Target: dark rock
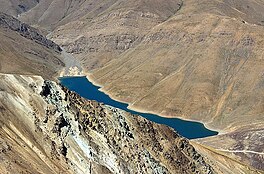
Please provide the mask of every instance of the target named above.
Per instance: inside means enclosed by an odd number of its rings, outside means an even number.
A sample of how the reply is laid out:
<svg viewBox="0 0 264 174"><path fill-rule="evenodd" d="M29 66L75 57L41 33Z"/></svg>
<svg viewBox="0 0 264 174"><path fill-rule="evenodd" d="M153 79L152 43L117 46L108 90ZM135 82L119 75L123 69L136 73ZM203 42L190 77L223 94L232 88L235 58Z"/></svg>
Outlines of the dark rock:
<svg viewBox="0 0 264 174"><path fill-rule="evenodd" d="M50 48L57 52L61 52L62 50L59 45L48 39L44 36L36 29L26 24L21 22L15 18L4 13L0 12L0 27L4 28L8 28L16 32L17 32L24 37L31 40L35 41L35 42L44 46L48 48Z"/></svg>
<svg viewBox="0 0 264 174"><path fill-rule="evenodd" d="M67 155L67 149L65 145L63 144L61 148L60 147L60 152L65 158Z"/></svg>
<svg viewBox="0 0 264 174"><path fill-rule="evenodd" d="M51 91L50 90L51 87L49 83L45 82L44 81L44 86L42 86L42 90L40 94L41 95L45 97L48 97L46 96L50 95Z"/></svg>

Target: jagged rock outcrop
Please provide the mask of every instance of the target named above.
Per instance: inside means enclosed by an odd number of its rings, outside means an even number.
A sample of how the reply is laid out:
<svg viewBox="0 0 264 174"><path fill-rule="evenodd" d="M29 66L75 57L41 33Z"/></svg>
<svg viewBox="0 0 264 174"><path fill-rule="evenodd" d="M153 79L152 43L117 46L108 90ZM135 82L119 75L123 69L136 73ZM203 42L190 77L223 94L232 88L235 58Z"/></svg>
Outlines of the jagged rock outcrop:
<svg viewBox="0 0 264 174"><path fill-rule="evenodd" d="M263 85L263 29L264 3L260 1L240 0L235 1L223 0L216 1L204 0L199 1L191 0L178 1L148 0L122 1L111 0L107 1L97 0L88 1L84 0L75 1L67 0L48 0L42 1L28 12L22 14L19 18L45 30L52 31L51 38L82 61L84 70L92 70L93 80L104 86L103 90L113 97L133 104L134 109L142 109L146 111L152 111L164 116L176 116L205 122L211 127L221 130L225 135L198 141L217 148L238 160L263 170L263 146L261 133L263 132ZM12 46L1 45L2 51L9 53L1 56L0 69L10 73L19 73L11 62L15 62L21 59L11 59L13 51L17 48L17 43L10 40ZM49 70L55 70L46 62L52 62L61 66L59 59L45 61L45 66L32 64L30 58L21 69L30 70L29 75L39 71L51 74ZM47 56L40 51L26 49L26 56L40 57L42 62ZM64 116L60 115L52 132L62 135L64 127L60 129L61 122L64 123ZM8 62L9 68L1 62ZM52 149L56 149L55 144L53 142ZM14 40L14 36L6 35ZM19 51L17 58L22 56ZM76 70L72 69L74 75Z"/></svg>
<svg viewBox="0 0 264 174"><path fill-rule="evenodd" d="M227 133L250 130L253 124L263 128L264 99L263 78L263 29L264 3L259 1L243 0L230 1L226 0L213 1L209 0L187 0L174 2L169 9L166 2L158 4L166 4L158 8L149 1L143 0L139 1L132 1L127 5L118 3L112 7L102 7L99 15L92 10L80 20L75 18L66 24L60 25L54 30L51 38L64 47L82 61L84 69L90 71L90 79L101 86L102 90L114 98L130 104L130 108L158 114L167 117L180 117L204 122L208 127ZM253 164L263 170L261 163L263 156L263 150L257 155L252 155L248 153L235 153L240 160ZM258 131L251 130L252 135L246 142L250 144L255 144L255 136L258 136ZM132 43L115 39L123 35L133 36L134 40L130 38ZM221 148L227 150L232 149L221 144L216 137L215 144L220 144ZM250 145L247 149L240 148L241 151L255 151ZM121 49L115 49L118 42L122 45ZM130 6L133 2L137 9ZM236 141L240 140L231 138L229 140ZM163 14L159 9L165 10Z"/></svg>
<svg viewBox="0 0 264 174"><path fill-rule="evenodd" d="M89 147L96 153L92 156L99 161L102 160L100 155L107 155L107 152L113 154L105 162L115 160L117 164L111 164L115 166L106 166L109 168L115 173L173 173L189 173L194 172L211 173L213 170L186 140L167 127L155 124L147 120L136 115L132 115L118 109L103 105L94 101L87 101L76 94L64 88L63 89L66 93L66 99L70 101L70 105L78 111L75 115L75 119L79 122L80 131L93 142L94 146ZM98 138L101 137L101 141L107 143L103 150L99 148ZM95 131L98 135L94 137L89 134Z"/></svg>
<svg viewBox="0 0 264 174"><path fill-rule="evenodd" d="M15 172L20 173L24 172L33 173L162 173L222 173L231 169L222 171L217 168L215 162L200 154L188 141L166 126L153 123L139 116L130 114L124 111L93 101L82 98L79 95L64 88L51 81L44 81L40 76L29 76L1 74L0 77L0 102L0 132L1 136L0 143L0 161L0 171L4 173L8 172L13 173ZM254 173L255 171L240 164L235 163L239 170L250 173Z"/></svg>
<svg viewBox="0 0 264 174"><path fill-rule="evenodd" d="M0 27L7 28L19 33L19 34L28 39L30 39L40 44L46 46L44 47L50 48L58 52L60 52L63 50L57 44L43 36L38 30L20 21L15 18L4 13L0 12Z"/></svg>
<svg viewBox="0 0 264 174"><path fill-rule="evenodd" d="M206 163L201 155L197 153L193 147L189 144L187 140L181 137L166 126L157 125L147 120L135 115L131 115L121 110L104 105L95 101L85 100L75 93L69 91L65 88L60 89L54 82L45 81L41 93L47 103L55 107L49 110L44 123L40 121L37 125L41 128L50 123L53 124L51 132L57 135L57 140L61 138L61 142L54 140L55 144L64 144L66 157L70 160L79 156L79 162L84 161L92 160L106 167L113 173L189 173L195 172L208 173L212 173L213 169Z"/></svg>

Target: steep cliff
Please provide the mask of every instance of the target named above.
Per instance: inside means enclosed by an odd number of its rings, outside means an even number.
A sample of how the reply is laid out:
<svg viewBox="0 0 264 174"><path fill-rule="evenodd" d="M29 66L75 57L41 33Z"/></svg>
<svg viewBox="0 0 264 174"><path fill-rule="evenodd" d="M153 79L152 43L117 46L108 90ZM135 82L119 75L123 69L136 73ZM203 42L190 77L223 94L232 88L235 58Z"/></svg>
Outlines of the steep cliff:
<svg viewBox="0 0 264 174"><path fill-rule="evenodd" d="M242 162L263 170L263 129L264 97L263 88L263 29L264 5L262 1L256 0L239 0L235 1L223 0L203 0L199 1L191 0L176 1L154 0L136 0L132 1L112 0L108 1L82 0L77 1L67 0L40 0L37 4L33 4L18 18L46 31L52 31L49 37L81 61L85 71L89 71L94 82L103 86L103 90L114 98L130 103L131 108L152 112L168 117L180 117L202 121L212 128L217 129L222 133L218 136L196 141L215 148L208 151L201 146L194 143L201 153L217 163L214 165L225 169L225 173L233 167L218 163L219 159L226 161L226 155ZM46 46L41 37L33 38L28 34L27 25L20 23L15 29L4 22L5 27L0 28L1 48L0 72L22 74L37 74L49 78L64 66L57 51ZM229 159L224 163L237 165L236 161ZM79 73L80 69L70 71L66 74ZM220 154L214 159L215 153ZM72 55L67 57L72 60Z"/></svg>
<svg viewBox="0 0 264 174"><path fill-rule="evenodd" d="M231 166L225 164L226 161L219 160L215 161L209 158L204 156L191 145L188 140L180 136L171 129L163 125L159 125L151 122L139 116L130 114L121 110L93 101L86 100L75 93L71 92L51 81L46 81L39 76L10 75L4 74L0 74L0 83L0 113L1 137L0 141L1 157L0 169L2 173L21 173L25 172L30 173L182 173L254 173L258 172L211 151L213 159L220 157L227 160ZM237 169L232 172L232 165L236 165ZM218 163L225 165L225 168L220 166Z"/></svg>
<svg viewBox="0 0 264 174"><path fill-rule="evenodd" d="M207 0L197 1L193 0L175 1L154 1L163 5L159 7L153 2L145 0L139 0L126 3L117 1L106 4L97 4L91 1L92 6L84 5L87 9L88 13L79 18L70 18L64 19L64 23L54 23L58 24L53 31L51 38L80 60L85 70L89 72L93 81L102 86L102 90L116 99L129 103L131 108L155 113L167 117L180 117L204 122L210 127L218 130L222 133L236 133L250 131L253 136L249 136L246 141L240 142L240 136L235 136L227 139L242 144L238 150L242 153L235 153L237 158L252 164L256 167L263 169L263 148L260 143L255 143L256 137L260 141L259 130L263 131L264 114L263 65L263 27L264 5L263 1L253 0L239 0L235 1L221 0ZM220 144L221 149L228 150L232 149L219 142L216 137L215 143ZM255 147L247 146L247 143L259 145L258 149L262 150L255 151ZM258 155L251 155L249 151L260 152ZM28 11L23 17L30 20ZM50 10L45 11L50 15L55 14ZM34 22L38 25L46 27L43 23ZM76 6L70 8L75 12ZM256 126L255 131L250 128Z"/></svg>

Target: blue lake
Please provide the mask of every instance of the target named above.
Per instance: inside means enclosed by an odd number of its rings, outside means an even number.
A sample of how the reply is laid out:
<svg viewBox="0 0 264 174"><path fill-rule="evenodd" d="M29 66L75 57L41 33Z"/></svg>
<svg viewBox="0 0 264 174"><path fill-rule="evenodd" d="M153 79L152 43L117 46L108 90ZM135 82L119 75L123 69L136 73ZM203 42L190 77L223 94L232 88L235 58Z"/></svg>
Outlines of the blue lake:
<svg viewBox="0 0 264 174"><path fill-rule="evenodd" d="M175 118L167 118L161 117L157 115L145 113L142 113L131 110L127 108L128 106L127 104L113 100L109 96L98 90L100 87L94 85L85 77L64 77L59 79L62 85L68 88L69 90L74 91L84 98L91 100L95 100L114 107L124 110L133 114L140 115L145 118L151 121L169 126L183 136L190 139L206 137L216 135L218 134L218 132L210 130L204 127L202 123L190 121L186 121L181 119Z"/></svg>

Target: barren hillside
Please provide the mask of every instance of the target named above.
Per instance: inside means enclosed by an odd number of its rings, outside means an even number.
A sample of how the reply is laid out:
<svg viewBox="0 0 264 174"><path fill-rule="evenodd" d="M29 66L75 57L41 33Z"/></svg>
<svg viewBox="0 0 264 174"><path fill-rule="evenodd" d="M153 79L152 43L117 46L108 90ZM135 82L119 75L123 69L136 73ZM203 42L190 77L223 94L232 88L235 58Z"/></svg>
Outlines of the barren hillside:
<svg viewBox="0 0 264 174"><path fill-rule="evenodd" d="M45 28L54 26L54 30L50 36L54 41L65 48L69 53L73 53L83 64L84 69L90 74L90 79L102 86L102 90L114 98L129 103L131 108L155 113L167 117L178 117L201 121L211 128L218 130L222 133L231 133L249 131L254 136L244 137L245 141L240 141L241 136L232 136L231 140L241 145L234 147L240 153L235 153L242 161L246 161L250 164L263 169L263 153L262 136L257 136L259 131L263 131L264 111L263 69L264 65L263 52L263 26L264 2L243 0L235 1L211 1L207 0L197 1L192 0L180 1L158 1L159 7L151 1L142 1L130 1L126 3L122 1L114 1L108 4L102 3L97 4L91 1L90 10L85 3L89 2L84 0L82 8L87 8L87 13L75 10L76 6L72 5L72 12L60 21L53 21L55 25L46 24L29 18L31 11L27 12L21 19L30 21L35 25ZM232 146L219 145L222 150L233 150ZM52 11L46 10L47 14L53 15ZM253 125L257 129L250 129ZM254 147L246 144L255 144ZM219 142L216 137L215 143Z"/></svg>
<svg viewBox="0 0 264 174"><path fill-rule="evenodd" d="M154 0L139 0L127 1L117 0L105 1L83 0L78 1L64 0L40 0L38 4L32 5L30 9L20 15L19 19L36 27L49 34L49 38L80 60L85 71L93 82L102 86L102 90L115 99L129 103L131 108L159 114L165 117L177 117L200 121L204 123L210 128L218 130L221 135L196 141L204 145L212 147L236 160L263 170L264 153L263 138L264 116L264 64L263 51L264 2L260 0L203 0L199 1L191 0Z"/></svg>
<svg viewBox="0 0 264 174"><path fill-rule="evenodd" d="M24 74L43 75L43 77L51 78L57 76L58 72L65 65L62 61L62 57L60 53L61 49L58 45L42 36L37 30L33 28L28 25L23 23L12 17L2 13L0 13L0 72L5 73L20 74Z"/></svg>

